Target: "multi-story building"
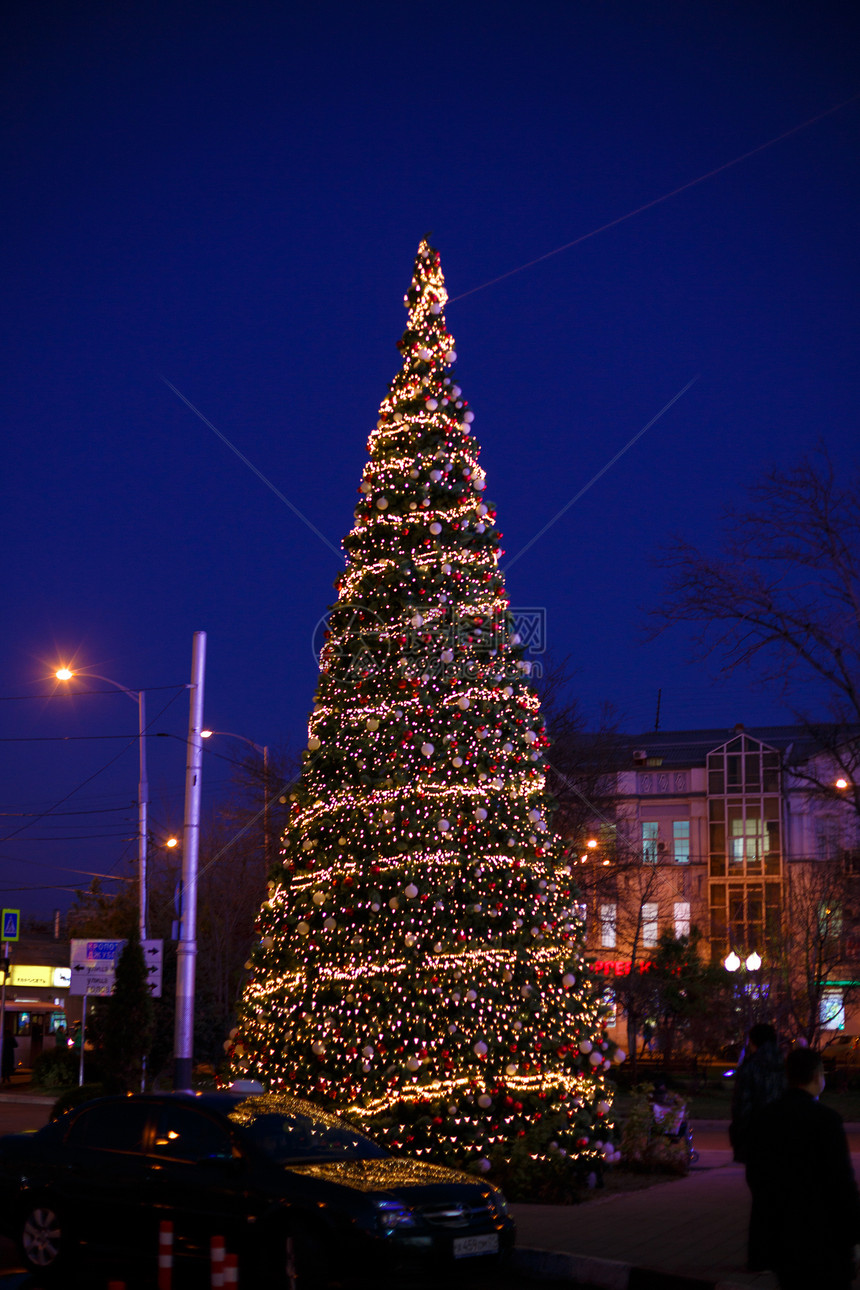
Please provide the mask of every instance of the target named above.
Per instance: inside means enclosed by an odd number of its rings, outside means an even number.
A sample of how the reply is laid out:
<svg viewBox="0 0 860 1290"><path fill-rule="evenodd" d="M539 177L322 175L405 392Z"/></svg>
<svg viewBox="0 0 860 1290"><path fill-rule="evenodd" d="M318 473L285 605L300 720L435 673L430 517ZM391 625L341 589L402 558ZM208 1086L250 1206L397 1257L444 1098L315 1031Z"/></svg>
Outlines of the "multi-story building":
<svg viewBox="0 0 860 1290"><path fill-rule="evenodd" d="M860 970L860 945L846 895L858 857L858 817L854 783L823 741L801 727L765 727L748 730L739 725L732 730L658 731L619 740L618 762L606 796L611 805L575 859L587 903L588 951L597 971L610 979L640 969L665 929L680 937L696 926L713 963L754 967L763 981L779 954L784 977L786 957L799 956L801 923L807 921L830 957L819 1004L822 1024L842 1026L845 1020L842 1004L856 986L852 964ZM813 909L800 909L801 893Z"/></svg>

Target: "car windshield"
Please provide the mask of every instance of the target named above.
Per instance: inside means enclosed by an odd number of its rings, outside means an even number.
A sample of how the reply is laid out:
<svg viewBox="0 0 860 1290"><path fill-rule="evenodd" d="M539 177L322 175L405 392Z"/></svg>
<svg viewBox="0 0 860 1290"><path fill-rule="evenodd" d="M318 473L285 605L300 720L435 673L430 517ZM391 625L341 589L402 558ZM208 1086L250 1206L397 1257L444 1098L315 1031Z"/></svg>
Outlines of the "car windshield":
<svg viewBox="0 0 860 1290"><path fill-rule="evenodd" d="M370 1139L345 1124L332 1126L303 1114L262 1114L240 1128L241 1135L269 1158L279 1164L328 1161L337 1162L384 1158L388 1153Z"/></svg>

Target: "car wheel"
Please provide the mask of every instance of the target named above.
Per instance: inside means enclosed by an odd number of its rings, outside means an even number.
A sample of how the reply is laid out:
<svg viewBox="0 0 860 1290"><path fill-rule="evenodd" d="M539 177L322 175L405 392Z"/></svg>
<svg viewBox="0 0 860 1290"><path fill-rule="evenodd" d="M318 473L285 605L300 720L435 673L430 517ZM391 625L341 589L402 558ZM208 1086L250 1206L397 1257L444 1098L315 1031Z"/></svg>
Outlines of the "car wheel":
<svg viewBox="0 0 860 1290"><path fill-rule="evenodd" d="M54 1269L63 1259L65 1242L62 1223L54 1206L48 1201L42 1200L27 1211L20 1230L19 1245L24 1261L29 1269L39 1272L44 1272Z"/></svg>

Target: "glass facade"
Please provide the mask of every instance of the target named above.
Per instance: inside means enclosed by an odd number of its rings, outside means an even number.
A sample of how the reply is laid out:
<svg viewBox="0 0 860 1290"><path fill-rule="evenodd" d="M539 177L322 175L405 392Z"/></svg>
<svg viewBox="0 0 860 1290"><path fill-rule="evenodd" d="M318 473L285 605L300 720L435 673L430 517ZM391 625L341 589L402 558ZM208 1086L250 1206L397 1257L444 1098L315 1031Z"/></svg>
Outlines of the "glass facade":
<svg viewBox="0 0 860 1290"><path fill-rule="evenodd" d="M710 914L712 959L719 962L731 948L742 957L764 947L767 927L780 916L782 872L780 766L779 753L745 734L739 735L707 756Z"/></svg>

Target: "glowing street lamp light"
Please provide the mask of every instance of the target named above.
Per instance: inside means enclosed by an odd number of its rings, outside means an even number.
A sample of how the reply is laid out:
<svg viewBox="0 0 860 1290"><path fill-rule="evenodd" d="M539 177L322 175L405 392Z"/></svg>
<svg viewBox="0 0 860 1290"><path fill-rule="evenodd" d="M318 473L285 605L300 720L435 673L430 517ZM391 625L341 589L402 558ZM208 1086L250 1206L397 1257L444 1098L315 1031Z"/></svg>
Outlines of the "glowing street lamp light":
<svg viewBox="0 0 860 1290"><path fill-rule="evenodd" d="M246 736L233 732L217 731L206 728L200 731L201 739L208 739L214 736L225 736L243 741L261 755L263 763L263 821L264 843L264 856L267 867L270 862L269 813L268 746L261 746Z"/></svg>
<svg viewBox="0 0 860 1290"><path fill-rule="evenodd" d="M138 852L139 874L139 929L141 942L146 940L146 911L147 829L148 790L146 767L145 735L146 729L145 706L145 692L141 690L132 690L107 677L86 671L75 671L64 665L54 673L57 680L67 682L78 677L95 679L113 686L128 696L138 707L139 778L138 795Z"/></svg>
<svg viewBox="0 0 860 1290"><path fill-rule="evenodd" d="M741 967L741 961L737 954L733 951L731 951L724 961L724 966L727 971L731 972L735 972Z"/></svg>
<svg viewBox="0 0 860 1290"><path fill-rule="evenodd" d="M762 965L762 959L756 951L754 951L746 958L745 965L748 971L754 972L759 970Z"/></svg>
<svg viewBox="0 0 860 1290"><path fill-rule="evenodd" d="M844 790L850 787L850 783L847 778L843 777L839 777L835 782L835 787L839 790Z"/></svg>

